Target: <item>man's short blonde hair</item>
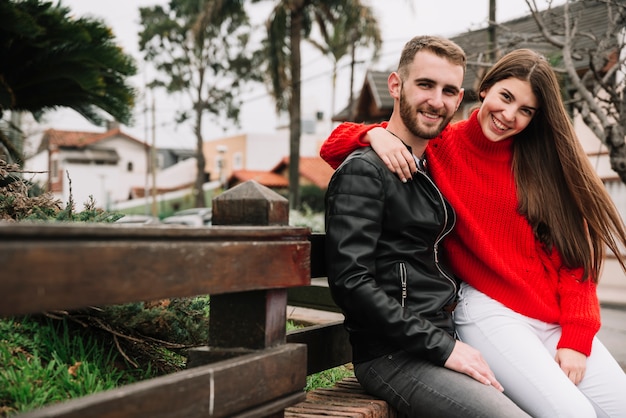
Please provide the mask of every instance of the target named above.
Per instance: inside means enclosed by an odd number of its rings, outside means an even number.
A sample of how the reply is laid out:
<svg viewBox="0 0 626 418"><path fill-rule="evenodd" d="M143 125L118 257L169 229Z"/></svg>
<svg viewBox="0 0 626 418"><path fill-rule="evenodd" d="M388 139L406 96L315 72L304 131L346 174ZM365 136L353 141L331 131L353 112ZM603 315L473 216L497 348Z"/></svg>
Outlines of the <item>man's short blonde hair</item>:
<svg viewBox="0 0 626 418"><path fill-rule="evenodd" d="M452 41L448 39L436 36L416 36L406 43L402 51L397 72L404 78L407 74L407 69L414 59L416 54L420 51L425 50L445 59L456 65L462 66L464 76L466 68L466 55L462 48Z"/></svg>

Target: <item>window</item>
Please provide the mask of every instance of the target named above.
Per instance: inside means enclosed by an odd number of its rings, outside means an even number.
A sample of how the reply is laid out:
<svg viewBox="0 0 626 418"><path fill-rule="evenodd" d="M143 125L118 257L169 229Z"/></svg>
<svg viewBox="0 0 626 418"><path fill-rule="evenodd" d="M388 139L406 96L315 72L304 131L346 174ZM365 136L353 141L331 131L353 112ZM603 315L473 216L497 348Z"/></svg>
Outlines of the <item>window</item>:
<svg viewBox="0 0 626 418"><path fill-rule="evenodd" d="M214 171L217 173L219 173L222 166L222 158L221 156L217 156L214 160Z"/></svg>
<svg viewBox="0 0 626 418"><path fill-rule="evenodd" d="M239 170L243 169L243 156L241 152L236 152L233 157L233 170Z"/></svg>
<svg viewBox="0 0 626 418"><path fill-rule="evenodd" d="M161 170L165 168L165 157L163 154L159 153L158 155L157 153L157 169L160 170Z"/></svg>
<svg viewBox="0 0 626 418"><path fill-rule="evenodd" d="M133 172L133 162L131 161L130 160L127 164L127 171L129 172Z"/></svg>
<svg viewBox="0 0 626 418"><path fill-rule="evenodd" d="M53 183L59 180L59 167L58 154L55 153L51 155L50 168L50 179Z"/></svg>

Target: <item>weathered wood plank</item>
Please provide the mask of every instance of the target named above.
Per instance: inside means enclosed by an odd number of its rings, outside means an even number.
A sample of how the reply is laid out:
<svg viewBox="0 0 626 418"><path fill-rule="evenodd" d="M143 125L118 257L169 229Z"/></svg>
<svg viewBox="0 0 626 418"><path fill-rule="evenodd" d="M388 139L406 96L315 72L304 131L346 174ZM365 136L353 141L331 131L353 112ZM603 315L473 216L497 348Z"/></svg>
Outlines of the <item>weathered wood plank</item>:
<svg viewBox="0 0 626 418"><path fill-rule="evenodd" d="M177 225L151 225L139 226L120 224L76 223L55 223L22 222L18 223L0 223L0 241L15 239L51 239L56 240L64 237L70 239L82 239L95 238L103 240L108 239L121 239L142 240L199 239L204 241L253 240L273 240L289 238L307 239L310 232L309 228L281 226L219 226L192 228L187 226Z"/></svg>
<svg viewBox="0 0 626 418"><path fill-rule="evenodd" d="M312 233L309 237L311 244L311 278L326 278L327 276L326 262L325 249L325 234L321 233Z"/></svg>
<svg viewBox="0 0 626 418"><path fill-rule="evenodd" d="M298 403L305 399L305 392L300 392L293 395L285 397L269 403L262 405L232 416L232 418L284 418L285 414L283 410Z"/></svg>
<svg viewBox="0 0 626 418"><path fill-rule="evenodd" d="M352 349L349 340L348 334L343 325L343 321L328 324L312 326L294 330L287 333L286 339L288 343L297 343L306 344L308 348L307 353L307 375L349 363L352 361Z"/></svg>
<svg viewBox="0 0 626 418"><path fill-rule="evenodd" d="M336 312L341 313L341 309L336 304L332 298L326 278L320 278L312 277L310 285L290 288L287 290L288 296L288 305L303 307L325 311Z"/></svg>
<svg viewBox="0 0 626 418"><path fill-rule="evenodd" d="M304 399L306 395L302 390L306 382L305 372L301 365L305 363L306 347L298 344L288 344L209 365L203 366L88 396L75 400L19 415L15 418L145 418L169 418L222 417L239 415L259 416L252 412L261 405L266 414L282 410L286 406L294 404Z"/></svg>
<svg viewBox="0 0 626 418"><path fill-rule="evenodd" d="M171 228L135 228L97 227L11 225L0 225L0 264L3 268L0 283L0 315L15 315L54 310L206 294L216 294L300 286L310 283L310 244L307 238L308 229L277 227L201 228L188 228L172 232Z"/></svg>
<svg viewBox="0 0 626 418"><path fill-rule="evenodd" d="M397 411L384 401L376 398L366 393L354 377L348 377L340 381L332 388L321 388L308 392L306 400L285 410L285 418L318 418L333 416L348 418L348 417L363 418L394 418L398 416Z"/></svg>
<svg viewBox="0 0 626 418"><path fill-rule="evenodd" d="M211 314L209 320L209 345L223 348L232 347L242 347L259 349L285 343L286 327L286 316L287 294L285 289L274 289L211 296ZM247 324L247 332L242 332L241 324Z"/></svg>

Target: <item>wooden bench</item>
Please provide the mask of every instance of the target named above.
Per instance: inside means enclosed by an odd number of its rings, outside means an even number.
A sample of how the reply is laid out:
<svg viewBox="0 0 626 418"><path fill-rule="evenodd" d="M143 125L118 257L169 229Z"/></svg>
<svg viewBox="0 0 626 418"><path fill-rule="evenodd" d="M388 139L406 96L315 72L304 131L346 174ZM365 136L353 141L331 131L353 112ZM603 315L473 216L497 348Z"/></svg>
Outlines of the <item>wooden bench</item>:
<svg viewBox="0 0 626 418"><path fill-rule="evenodd" d="M341 380L332 388L326 389L321 388L308 392L306 396L306 400L288 408L285 411L285 417L296 418L307 418L332 416L368 418L397 418L397 412L384 401L365 393L355 377L349 377Z"/></svg>
<svg viewBox="0 0 626 418"><path fill-rule="evenodd" d="M307 375L351 362L350 346L341 322L314 326L286 333L288 289L308 287L312 279L325 276L323 257L323 235L311 235L309 228L288 227L289 208L287 200L255 182L246 182L213 199L213 226L208 228L87 224L0 224L0 264L4 273L0 284L0 316L14 316L40 312L201 295L211 295L209 337L206 346L189 350L186 370L17 415L21 418L58 417L68 418L141 417L285 417L327 415L350 416L394 416L382 414L385 403L367 396L353 379L343 382L335 388L304 393ZM349 404L350 411L364 415L345 415L342 404Z"/></svg>

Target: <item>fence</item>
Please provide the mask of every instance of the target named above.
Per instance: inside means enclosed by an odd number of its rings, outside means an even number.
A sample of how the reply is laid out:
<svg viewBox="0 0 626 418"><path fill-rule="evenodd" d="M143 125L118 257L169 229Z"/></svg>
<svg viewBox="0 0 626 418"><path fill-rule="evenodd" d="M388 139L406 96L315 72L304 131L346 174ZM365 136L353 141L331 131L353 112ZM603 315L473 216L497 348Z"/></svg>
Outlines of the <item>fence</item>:
<svg viewBox="0 0 626 418"><path fill-rule="evenodd" d="M189 351L186 370L18 415L22 418L47 417L207 417L237 416L241 417L284 416L284 409L305 399L306 375L350 362L350 349L346 334L340 323L310 327L286 335L287 290L309 286L311 278L324 276L323 235L311 235L309 228L288 227L289 208L287 200L254 182L246 182L213 199L213 226L209 228L80 224L0 224L0 264L4 273L0 285L0 316L11 316L50 311L210 294L211 310L207 345Z"/></svg>

